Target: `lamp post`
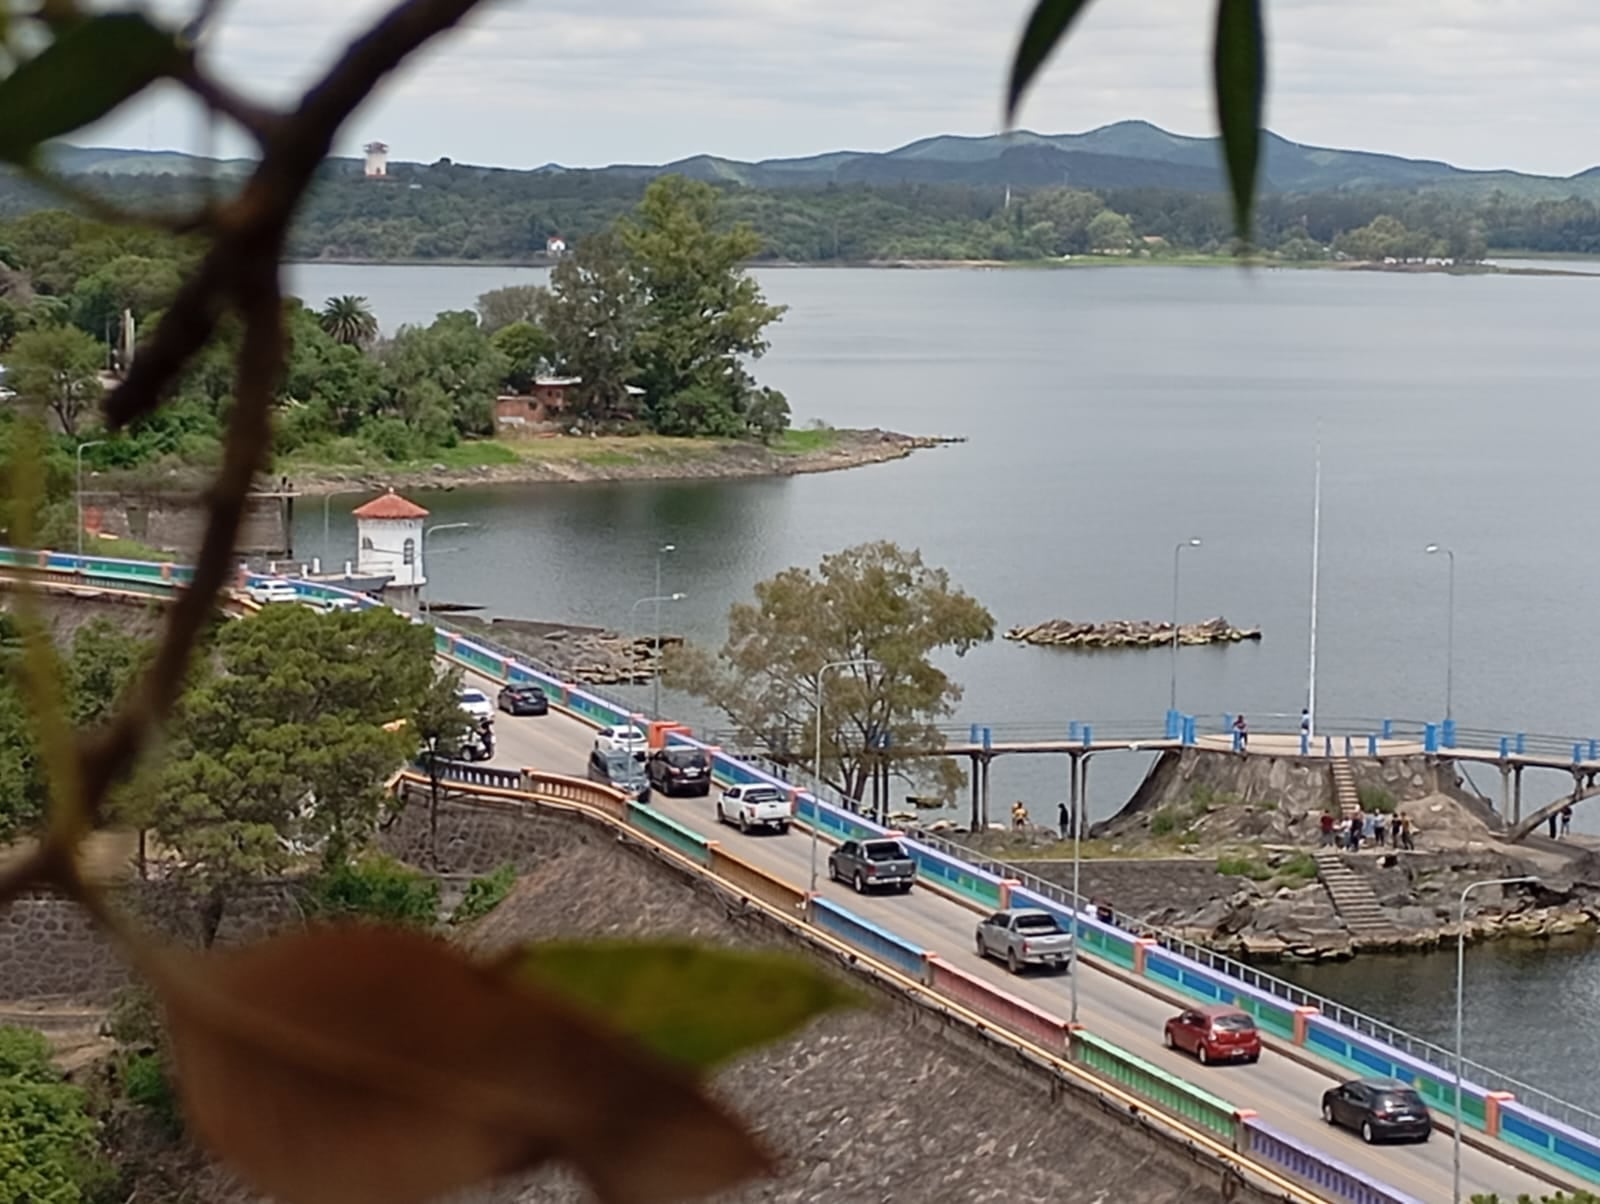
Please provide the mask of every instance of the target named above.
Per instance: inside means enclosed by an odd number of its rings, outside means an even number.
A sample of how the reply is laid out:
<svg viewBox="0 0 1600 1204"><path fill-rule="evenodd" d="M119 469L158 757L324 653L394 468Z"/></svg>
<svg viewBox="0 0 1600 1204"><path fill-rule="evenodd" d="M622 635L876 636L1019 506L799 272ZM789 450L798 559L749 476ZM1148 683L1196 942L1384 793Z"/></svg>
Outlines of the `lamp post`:
<svg viewBox="0 0 1600 1204"><path fill-rule="evenodd" d="M1073 829L1073 874L1072 883L1073 901L1071 943L1069 955L1069 987L1070 995L1069 1024L1078 1024L1078 949L1081 926L1079 921L1083 903L1080 890L1082 816L1086 808L1086 758L1075 756L1070 759L1070 773L1081 776L1072 785L1070 793L1074 800L1071 818Z"/></svg>
<svg viewBox="0 0 1600 1204"><path fill-rule="evenodd" d="M1427 554L1433 555L1443 553L1448 559L1447 645L1446 704L1445 719L1453 719L1453 636L1455 617L1455 557L1452 549L1438 544L1430 544L1423 550Z"/></svg>
<svg viewBox="0 0 1600 1204"><path fill-rule="evenodd" d="M1465 913L1466 902L1470 893L1481 888L1535 883L1539 880L1531 876L1518 876L1475 881L1467 884L1460 893L1457 918L1458 922L1456 985L1454 1080L1454 1099L1452 1204L1461 1204L1461 1153L1463 1053Z"/></svg>
<svg viewBox="0 0 1600 1204"><path fill-rule="evenodd" d="M83 554L84 519L82 500L82 487L83 453L87 448L103 445L107 440L92 440L77 444L75 451L76 468L75 489L75 500L77 524L77 554L80 558Z"/></svg>
<svg viewBox="0 0 1600 1204"><path fill-rule="evenodd" d="M843 668L881 668L881 663L871 658L853 658L827 662L818 669L815 684L814 711L815 739L812 790L814 808L811 826L809 890L814 897L817 889L818 869L818 836L820 824L817 810L820 804L823 715L823 686L826 675L831 671Z"/></svg>
<svg viewBox="0 0 1600 1204"><path fill-rule="evenodd" d="M418 552L419 558L418 612L419 616L425 613L424 593L427 581L426 574L426 549L428 536L439 531L471 528L473 524L465 522L454 522L424 526Z"/></svg>
<svg viewBox="0 0 1600 1204"><path fill-rule="evenodd" d="M679 602L688 596L680 591L669 595L657 595L637 600L630 608L629 629L635 629L635 617L639 606L654 603L655 616L654 657L652 663L653 706L652 714L655 719L660 720L660 677L659 664L661 641L660 607L663 602Z"/></svg>
<svg viewBox="0 0 1600 1204"><path fill-rule="evenodd" d="M1169 711L1177 711L1176 687L1177 671L1177 657L1179 641L1179 589L1181 553L1185 547L1199 548L1202 540L1196 537L1175 545L1173 553L1173 595L1170 669Z"/></svg>
<svg viewBox="0 0 1600 1204"><path fill-rule="evenodd" d="M662 595L662 565L664 557L676 551L675 545L668 543L657 548L656 564L655 594L659 599ZM661 647L661 624L660 601L655 604L655 630L654 665L659 666ZM660 682L658 668L653 675L653 717L659 721L661 717L660 708Z"/></svg>

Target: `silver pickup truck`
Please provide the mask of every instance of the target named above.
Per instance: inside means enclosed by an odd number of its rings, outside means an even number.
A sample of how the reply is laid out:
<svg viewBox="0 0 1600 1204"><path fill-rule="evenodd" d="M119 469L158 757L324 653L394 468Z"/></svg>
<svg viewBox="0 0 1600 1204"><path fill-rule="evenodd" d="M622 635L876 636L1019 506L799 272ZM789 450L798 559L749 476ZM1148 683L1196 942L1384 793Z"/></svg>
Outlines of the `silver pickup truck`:
<svg viewBox="0 0 1600 1204"><path fill-rule="evenodd" d="M1070 960L1073 943L1071 934L1063 930L1053 915L1038 909L1010 909L994 913L980 923L976 931L976 950L979 956L1003 959L1011 972L1016 975L1029 966L1064 967Z"/></svg>

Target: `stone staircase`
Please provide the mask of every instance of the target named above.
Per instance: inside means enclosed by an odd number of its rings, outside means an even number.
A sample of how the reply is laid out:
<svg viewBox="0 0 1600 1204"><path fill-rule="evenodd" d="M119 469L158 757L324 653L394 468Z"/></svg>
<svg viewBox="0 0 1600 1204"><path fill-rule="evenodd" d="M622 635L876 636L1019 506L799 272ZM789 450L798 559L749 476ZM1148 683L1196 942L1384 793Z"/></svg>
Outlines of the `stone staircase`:
<svg viewBox="0 0 1600 1204"><path fill-rule="evenodd" d="M1347 821L1360 807L1360 798L1348 759L1339 758L1331 761L1330 765L1336 800L1343 816Z"/></svg>
<svg viewBox="0 0 1600 1204"><path fill-rule="evenodd" d="M1335 908L1353 938L1359 940L1392 936L1395 931L1367 881L1348 867L1340 854L1332 850L1325 849L1315 852L1319 878L1327 890Z"/></svg>

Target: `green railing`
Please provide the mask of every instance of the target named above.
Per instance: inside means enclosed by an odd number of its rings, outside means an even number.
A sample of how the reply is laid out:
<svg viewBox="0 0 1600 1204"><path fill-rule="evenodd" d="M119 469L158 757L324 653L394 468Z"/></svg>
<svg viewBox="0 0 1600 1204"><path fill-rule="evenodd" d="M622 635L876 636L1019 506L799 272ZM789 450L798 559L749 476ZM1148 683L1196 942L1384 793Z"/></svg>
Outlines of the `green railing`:
<svg viewBox="0 0 1600 1204"><path fill-rule="evenodd" d="M1078 1029L1071 1038L1073 1060L1109 1078L1174 1115L1193 1122L1231 1143L1236 1135L1237 1110L1233 1105L1172 1075L1102 1039Z"/></svg>
<svg viewBox="0 0 1600 1204"><path fill-rule="evenodd" d="M627 810L628 822L688 856L698 864L709 867L711 860L710 842L697 833L644 804L630 803Z"/></svg>

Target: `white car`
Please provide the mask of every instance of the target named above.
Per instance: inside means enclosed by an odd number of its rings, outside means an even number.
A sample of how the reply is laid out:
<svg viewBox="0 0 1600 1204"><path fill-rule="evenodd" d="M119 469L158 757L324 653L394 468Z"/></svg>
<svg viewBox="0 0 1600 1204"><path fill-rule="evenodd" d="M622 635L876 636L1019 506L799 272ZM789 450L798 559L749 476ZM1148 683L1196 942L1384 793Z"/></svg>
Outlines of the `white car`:
<svg viewBox="0 0 1600 1204"><path fill-rule="evenodd" d="M478 724L492 724L495 713L493 704L487 695L481 690L470 687L465 687L458 690L457 697L461 709Z"/></svg>
<svg viewBox="0 0 1600 1204"><path fill-rule="evenodd" d="M306 604L312 609L322 614L349 613L360 612L361 606L354 598L340 597L310 599Z"/></svg>
<svg viewBox="0 0 1600 1204"><path fill-rule="evenodd" d="M735 824L742 832L748 832L753 828L771 828L782 834L787 832L793 819L789 797L776 788L758 784L731 786L722 793L716 804L716 817L718 822Z"/></svg>
<svg viewBox="0 0 1600 1204"><path fill-rule="evenodd" d="M285 579L267 579L250 584L246 590L247 598L260 605L282 602L297 602L301 599L292 585Z"/></svg>
<svg viewBox="0 0 1600 1204"><path fill-rule="evenodd" d="M593 746L595 750L621 752L633 754L643 754L647 748L647 738L644 732L634 725L615 725L600 728L596 735Z"/></svg>

